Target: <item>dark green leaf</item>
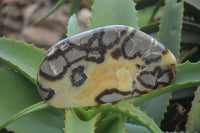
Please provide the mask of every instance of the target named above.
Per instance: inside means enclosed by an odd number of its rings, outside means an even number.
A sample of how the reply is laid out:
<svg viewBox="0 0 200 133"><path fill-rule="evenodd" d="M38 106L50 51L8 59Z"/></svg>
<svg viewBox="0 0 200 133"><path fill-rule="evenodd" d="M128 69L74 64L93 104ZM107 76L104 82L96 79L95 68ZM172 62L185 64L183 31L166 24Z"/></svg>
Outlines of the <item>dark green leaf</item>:
<svg viewBox="0 0 200 133"><path fill-rule="evenodd" d="M194 32L198 34L200 34L200 25L199 24L187 21L183 21L183 30L186 31Z"/></svg>
<svg viewBox="0 0 200 133"><path fill-rule="evenodd" d="M172 93L172 99L174 100L184 98L190 97L194 95L194 91L196 90L196 87L190 87L192 88L187 88L176 91Z"/></svg>
<svg viewBox="0 0 200 133"><path fill-rule="evenodd" d="M156 4L159 0L134 0L135 3L137 3L136 6L137 11L139 9L143 9L143 8L151 6Z"/></svg>
<svg viewBox="0 0 200 133"><path fill-rule="evenodd" d="M198 0L184 0L184 1L193 6L199 10L200 10L200 1Z"/></svg>
<svg viewBox="0 0 200 133"><path fill-rule="evenodd" d="M156 22L162 17L163 13L163 8L164 2L165 1L161 0L157 2L155 6L154 10L151 16L149 23L155 23Z"/></svg>
<svg viewBox="0 0 200 133"><path fill-rule="evenodd" d="M181 52L182 57L181 55L180 57L181 62L184 62L191 59L192 61L193 56L196 56L194 55L199 53L197 53L198 51L198 47L193 47L195 48L190 49L192 50L186 51L187 52L183 54L183 52Z"/></svg>
<svg viewBox="0 0 200 133"><path fill-rule="evenodd" d="M3 124L0 126L0 130L4 128L11 123L23 117L24 117L24 116L36 111L47 108L50 106L44 101L37 103L24 109L18 113L16 114Z"/></svg>
<svg viewBox="0 0 200 133"><path fill-rule="evenodd" d="M148 100L140 104L139 105L141 109L141 110L146 111L148 116L154 119L154 120L159 127L161 122L161 121L164 117L164 115L162 115L166 112L166 108L169 104L169 98L171 98L171 94L170 93L166 93L166 94L161 95ZM156 104L156 109L155 107Z"/></svg>
<svg viewBox="0 0 200 133"><path fill-rule="evenodd" d="M198 34L192 31L191 32L189 31L184 31L183 29L182 33L182 37L180 38L182 38L182 42L187 44L184 45L196 44L200 45L200 40L199 36L200 34Z"/></svg>
<svg viewBox="0 0 200 133"><path fill-rule="evenodd" d="M200 33L200 26L197 24L185 21L183 21L183 26L181 36L181 43L185 44L183 45L191 46L191 44L196 45L200 45L200 37L199 39ZM154 24L142 27L141 30L146 33L150 35L155 38L157 38L157 34L159 27L158 28L159 24L160 23L156 23Z"/></svg>
<svg viewBox="0 0 200 133"><path fill-rule="evenodd" d="M0 91L0 125L1 125L6 122L6 121L17 113L26 108L32 105L41 101L41 99L37 91L37 88L26 79L25 79L20 75L10 70L4 69L6 68L1 68L0 71L0 82L1 86ZM63 133L62 129L64 126L64 111L59 109L52 108L48 108L41 111L38 111L30 114L12 123L6 127L8 129L16 132L17 133L49 133Z"/></svg>
<svg viewBox="0 0 200 133"><path fill-rule="evenodd" d="M200 87L198 87L195 93L195 96L193 101L192 104L191 110L189 114L189 118L186 125L186 131L188 132L192 132L190 133L195 132L193 133L197 132L200 132L200 128L199 123L200 119L199 115L200 117Z"/></svg>
<svg viewBox="0 0 200 133"><path fill-rule="evenodd" d="M200 25L198 24L197 24L190 22L184 21L183 24L182 36L181 41L186 44L187 42L188 46L190 44L196 44L200 45L200 37L199 39L200 33Z"/></svg>
<svg viewBox="0 0 200 133"><path fill-rule="evenodd" d="M185 10L184 8L185 12L184 10L185 13L184 13L186 17L189 17L189 20L195 22L200 23L200 12L199 14L200 10L200 6L199 2L200 4L199 0L184 0L184 6Z"/></svg>
<svg viewBox="0 0 200 133"><path fill-rule="evenodd" d="M144 127L139 125L135 125L127 123L125 123L125 128L127 132L128 133L151 133L149 130Z"/></svg>
<svg viewBox="0 0 200 133"><path fill-rule="evenodd" d="M154 11L155 6L151 6L153 7L149 7L139 10L138 11L138 16L139 20L138 23L139 27L142 27L148 25L149 22L151 18L152 14Z"/></svg>
<svg viewBox="0 0 200 133"><path fill-rule="evenodd" d="M140 30L148 34L154 38L157 38L157 33L159 29L159 23L155 23L150 25L142 27L141 28Z"/></svg>
<svg viewBox="0 0 200 133"><path fill-rule="evenodd" d="M83 0L72 0L71 5L70 3L70 7L69 16L71 16L77 12L80 8L82 1Z"/></svg>

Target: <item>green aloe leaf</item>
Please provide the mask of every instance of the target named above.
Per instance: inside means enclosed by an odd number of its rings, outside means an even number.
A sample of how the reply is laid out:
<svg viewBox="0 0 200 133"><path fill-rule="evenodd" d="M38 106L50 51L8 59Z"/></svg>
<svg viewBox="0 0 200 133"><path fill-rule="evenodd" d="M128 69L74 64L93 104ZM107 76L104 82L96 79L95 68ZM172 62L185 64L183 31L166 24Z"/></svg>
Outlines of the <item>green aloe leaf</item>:
<svg viewBox="0 0 200 133"><path fill-rule="evenodd" d="M200 128L199 123L200 119L199 115L200 117L200 88L199 86L195 92L194 101L193 99L191 110L189 113L189 118L186 125L186 131L188 132L192 132L190 133L195 132L200 132Z"/></svg>
<svg viewBox="0 0 200 133"><path fill-rule="evenodd" d="M107 111L117 112L129 117L132 118L138 122L143 126L145 127L153 133L161 133L162 131L160 129L153 120L154 119L149 118L146 113L142 111L138 108L133 106L133 104L131 103L125 102L121 101L123 102L119 102L115 105L102 105L96 108L96 112L109 112Z"/></svg>
<svg viewBox="0 0 200 133"><path fill-rule="evenodd" d="M0 126L0 130L4 128L11 123L29 114L42 109L48 108L49 106L46 102L42 101L42 102L37 103L24 109L18 113L16 114L12 117L6 122Z"/></svg>
<svg viewBox="0 0 200 133"><path fill-rule="evenodd" d="M70 18L68 23L67 30L67 37L69 37L75 35L79 33L79 28L76 16L76 14L73 14Z"/></svg>
<svg viewBox="0 0 200 133"><path fill-rule="evenodd" d="M150 1L144 1L140 4L137 3L136 5L137 8L139 21L138 22L139 27L149 26L147 25L154 23L159 19L162 17L163 11L163 6L162 6L164 3L164 1L158 0L160 1L156 0L154 1L149 2L151 3L147 3ZM138 9L138 6L143 5L145 4L146 2L146 6L142 8Z"/></svg>
<svg viewBox="0 0 200 133"><path fill-rule="evenodd" d="M95 124L95 123L97 116L88 121L83 121L78 118L71 110L66 110L66 114L65 127L65 133L94 133L95 127L94 128Z"/></svg>
<svg viewBox="0 0 200 133"><path fill-rule="evenodd" d="M168 93L164 93L166 94L163 94L159 96L153 97L150 99L146 101L145 101L138 105L141 109L141 110L146 111L148 116L154 119L155 123L159 126L160 126L161 121L164 117L164 115L162 115L166 112L166 108L169 103L168 100L169 102L169 98L171 98L171 95ZM156 104L156 109L155 107Z"/></svg>
<svg viewBox="0 0 200 133"><path fill-rule="evenodd" d="M122 117L122 114L118 113L110 112L108 113L107 114L104 118L103 118L98 121L97 121L96 125L97 127L95 131L95 133L107 133L108 131L108 130L113 123L113 121L120 117Z"/></svg>
<svg viewBox="0 0 200 133"><path fill-rule="evenodd" d="M24 42L20 42L13 39L0 38L0 61L8 65L19 72L21 74L29 80L35 85L36 85L37 72L42 59L45 53L46 52L42 49L39 49L32 45L25 44Z"/></svg>
<svg viewBox="0 0 200 133"><path fill-rule="evenodd" d="M181 34L181 43L185 44L183 45L191 46L191 44L198 45L200 45L200 40L199 36L200 32L200 25L196 24L191 22L183 21L183 26ZM157 33L159 29L159 23L154 23L156 24L152 24L147 26L142 27L141 30L146 33L150 35L155 38L157 38Z"/></svg>
<svg viewBox="0 0 200 133"><path fill-rule="evenodd" d="M185 98L189 97L194 96L194 93L196 89L196 87L189 87L191 88L187 88L176 91L172 93L172 99L174 100L178 99Z"/></svg>
<svg viewBox="0 0 200 133"><path fill-rule="evenodd" d="M138 125L134 125L129 123L125 123L125 128L127 132L128 133L151 133L148 129L142 126Z"/></svg>
<svg viewBox="0 0 200 133"><path fill-rule="evenodd" d="M197 9L200 10L200 4L199 0L184 0L184 1L193 6Z"/></svg>
<svg viewBox="0 0 200 133"><path fill-rule="evenodd" d="M160 30L158 34L158 41L159 41L165 45L168 49L170 49L175 56L178 61L179 55L180 44L181 36L182 19L183 13L183 2L177 2L173 0L166 0L163 17L162 18L160 26ZM176 18L177 19L172 19L172 18Z"/></svg>
<svg viewBox="0 0 200 133"><path fill-rule="evenodd" d="M158 1L155 5L155 7L150 19L149 23L153 23L157 21L158 20L160 19L158 18L161 18L163 13L163 9L164 1Z"/></svg>
<svg viewBox="0 0 200 133"><path fill-rule="evenodd" d="M200 45L200 40L199 36L200 32L200 25L198 24L197 24L190 22L184 21L183 24L182 36L181 40L184 44L185 42L185 45L193 44L197 45L196 44Z"/></svg>
<svg viewBox="0 0 200 133"><path fill-rule="evenodd" d="M191 16L192 16L193 20L191 21L195 22L200 23L200 12L199 14L200 10L200 4L199 0L184 0L185 10L186 15Z"/></svg>
<svg viewBox="0 0 200 133"><path fill-rule="evenodd" d="M72 0L71 5L70 3L70 7L69 16L71 16L77 12L80 8L82 1L83 0Z"/></svg>
<svg viewBox="0 0 200 133"><path fill-rule="evenodd" d="M20 118L22 114L22 116L26 115L26 116L12 123L9 123L6 128L17 133L48 133L61 133L63 132L62 128L64 127L64 111L59 109L51 108L44 109L33 113L28 112L32 110L27 110L23 113L24 109L28 109L29 108L26 108L31 106L35 108L41 108L40 104L34 106L34 104L39 102L41 99L37 91L37 88L30 82L19 74L11 70L8 70L4 68L0 68L0 86L1 84L0 93L0 127L8 120L14 116L16 118ZM31 113L27 115L26 114L26 113Z"/></svg>
<svg viewBox="0 0 200 133"><path fill-rule="evenodd" d="M141 27L141 29L140 30L146 33L154 38L157 38L157 33L159 29L159 23L155 23L147 26Z"/></svg>
<svg viewBox="0 0 200 133"><path fill-rule="evenodd" d="M147 0L149 1L145 0L134 0L135 3L137 3L137 9L140 9L151 6L156 4L159 0Z"/></svg>
<svg viewBox="0 0 200 133"><path fill-rule="evenodd" d="M89 27L89 29L91 29L103 26L110 25L126 25L131 26L135 28L138 28L137 21L136 11L135 8L135 3L132 1L134 0L95 0L92 8L92 12L91 21Z"/></svg>
<svg viewBox="0 0 200 133"><path fill-rule="evenodd" d="M177 3L174 1L166 0L165 3L164 11L160 26L160 29L158 37L158 41L159 41L165 45L168 48L175 54L176 58L178 57L180 41L181 27L183 11L183 2ZM164 117L164 113L166 112L167 106L169 104L169 100L171 97L171 93L166 93L166 94L158 96L159 97L154 97L150 100L146 101L140 105L142 110L145 110L149 116L153 117L153 118L159 126L161 121ZM176 19L173 19L172 21L171 16L172 12L176 12ZM155 103L157 103L156 106L156 110L154 107ZM162 103L159 103L159 101L162 101Z"/></svg>
<svg viewBox="0 0 200 133"><path fill-rule="evenodd" d="M197 53L198 51L198 47L197 46L188 51L187 49L184 54L182 53L183 54L181 59L181 57L180 55L181 62L184 62L190 59L192 60L195 55L195 54L199 54Z"/></svg>
<svg viewBox="0 0 200 133"><path fill-rule="evenodd" d="M153 11L154 13L155 6L150 6L152 7L149 7L138 10L138 19L139 17L138 23L139 27L142 27L148 25L149 22L151 18Z"/></svg>
<svg viewBox="0 0 200 133"><path fill-rule="evenodd" d="M32 25L35 25L43 21L53 13L61 6L64 5L62 4L68 0L59 0L56 4L47 15L45 15L42 19Z"/></svg>
<svg viewBox="0 0 200 133"><path fill-rule="evenodd" d="M186 62L182 64L178 64L178 71L174 79L171 84L173 85L174 84L178 84L190 82L200 82L200 61L196 63L191 63L187 61L188 62Z"/></svg>
<svg viewBox="0 0 200 133"><path fill-rule="evenodd" d="M141 96L132 100L135 105L137 105L147 100L165 93L172 92L177 90L181 90L182 89L196 86L200 85L200 62L194 63L186 62L182 64L179 64L178 67L178 71L174 79L170 85L166 87L159 89L156 90Z"/></svg>
<svg viewBox="0 0 200 133"><path fill-rule="evenodd" d="M180 42L181 27L182 17L183 3L178 3L171 1L167 0L165 5L164 10L163 16L161 22L161 23L158 40L163 43L167 47L171 50L172 49L176 49L176 51L177 55L178 53ZM158 125L160 125L161 120L164 118L164 114L166 111L167 105L169 104L169 100L171 97L171 93L167 93L159 96L153 97L150 100L144 101L140 104L138 105L140 106L142 110L146 111L149 116L153 118ZM146 28L148 27L141 29L147 32L155 32L158 30L157 26L159 25L155 24L153 26ZM170 19L171 19L170 12L177 12L179 16L177 16L179 17L175 20L166 21ZM176 36L174 36L174 27L178 28L175 31ZM169 31L170 32L173 34L171 35L167 35ZM172 35L175 39L171 39ZM154 108L154 106L156 103L156 108ZM174 25L171 24L172 22L173 21ZM169 39L170 40L172 41L170 43ZM172 52L175 52L175 51L172 50ZM168 26L172 26L172 28L170 27ZM162 101L162 103L159 102Z"/></svg>
<svg viewBox="0 0 200 133"><path fill-rule="evenodd" d="M164 132L167 133L188 133L183 131L182 131L180 132Z"/></svg>
<svg viewBox="0 0 200 133"><path fill-rule="evenodd" d="M124 120L123 122L122 118L118 117L120 118L118 118L113 121L111 126L109 127L108 132L109 133L126 133L124 125Z"/></svg>

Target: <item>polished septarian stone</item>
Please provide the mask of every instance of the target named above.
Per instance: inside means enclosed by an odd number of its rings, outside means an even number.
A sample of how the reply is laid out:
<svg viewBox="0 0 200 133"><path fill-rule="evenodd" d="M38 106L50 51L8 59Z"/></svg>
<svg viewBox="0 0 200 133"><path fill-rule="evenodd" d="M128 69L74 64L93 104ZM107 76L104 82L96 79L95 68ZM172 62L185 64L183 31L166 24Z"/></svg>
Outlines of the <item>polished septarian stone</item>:
<svg viewBox="0 0 200 133"><path fill-rule="evenodd" d="M131 27L120 25L111 25L90 30L65 39L52 46L47 52L43 59L39 68L37 81L38 83L38 90L43 99L47 101L52 106L60 108L79 107L92 106L105 103L118 101L122 99L125 99L141 95L169 84L174 77L177 70L177 63L173 54L159 42L150 36L142 32Z"/></svg>

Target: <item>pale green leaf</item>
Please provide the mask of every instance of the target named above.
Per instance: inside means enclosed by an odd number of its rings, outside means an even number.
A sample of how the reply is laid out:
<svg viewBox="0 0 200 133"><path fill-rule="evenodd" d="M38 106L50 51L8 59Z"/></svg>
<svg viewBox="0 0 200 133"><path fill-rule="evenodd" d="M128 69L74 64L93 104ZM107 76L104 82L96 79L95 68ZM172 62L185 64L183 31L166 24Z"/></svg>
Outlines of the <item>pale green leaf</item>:
<svg viewBox="0 0 200 133"><path fill-rule="evenodd" d="M83 121L78 118L71 110L67 110L65 111L66 113L65 130L65 133L94 133L95 127L94 128L95 122L97 117L95 117L88 121Z"/></svg>
<svg viewBox="0 0 200 133"><path fill-rule="evenodd" d="M70 18L68 23L67 30L67 37L69 37L75 35L79 33L79 28L76 16L76 14L73 14Z"/></svg>
<svg viewBox="0 0 200 133"><path fill-rule="evenodd" d="M110 25L126 25L131 26L137 29L138 27L137 23L137 19L135 7L135 2L134 4L133 0L94 0L94 3L92 8L92 12L91 21L89 27L89 29L91 29L103 26Z"/></svg>
<svg viewBox="0 0 200 133"><path fill-rule="evenodd" d="M37 72L42 59L45 53L45 51L41 49L39 49L32 45L25 44L24 42L20 42L13 39L0 38L0 61L3 62L11 67L15 70L16 70L25 77L29 80L35 85L36 85Z"/></svg>

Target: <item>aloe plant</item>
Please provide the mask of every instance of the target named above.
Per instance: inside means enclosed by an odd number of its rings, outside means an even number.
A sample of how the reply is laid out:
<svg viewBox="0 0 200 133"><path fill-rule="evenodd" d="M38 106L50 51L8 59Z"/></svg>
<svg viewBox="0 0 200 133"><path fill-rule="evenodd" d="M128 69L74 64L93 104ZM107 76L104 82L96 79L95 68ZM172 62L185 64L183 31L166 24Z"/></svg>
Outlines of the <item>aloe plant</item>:
<svg viewBox="0 0 200 133"><path fill-rule="evenodd" d="M189 115L186 126L185 132L200 132L198 124L200 116L194 117L195 114L200 114L199 105L200 98L198 88L196 92L190 87L195 87L200 85L200 65L199 46L200 42L199 38L200 30L199 20L200 10L199 2L186 0L177 2L173 0L166 0L165 2L161 0L152 1L138 0L95 0L92 9L92 14L90 24L88 29L92 29L101 26L118 24L131 26L137 29L139 29L156 38L174 53L178 61L178 71L174 80L167 86L136 98L120 101L116 103L100 105L92 107L82 108L61 109L53 108L41 99L37 91L36 78L39 65L45 53L44 49L39 49L32 45L17 41L13 39L0 38L0 62L7 65L4 67L0 67L0 132L4 129L10 130L16 132L27 133L42 133L46 132L51 133L103 133L113 133L150 132L157 133L165 131L160 126L168 107L170 101L177 98L182 99L193 96L195 97ZM73 0L71 4L70 17L66 34L68 37L79 33L79 29L75 14L80 7L81 0ZM188 13L192 14L194 20L182 20L183 16L187 15ZM58 8L66 0L60 0L48 15Z"/></svg>

